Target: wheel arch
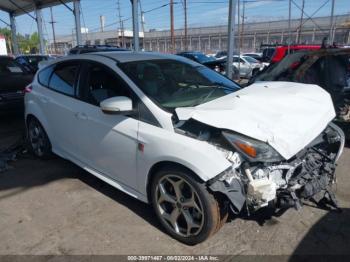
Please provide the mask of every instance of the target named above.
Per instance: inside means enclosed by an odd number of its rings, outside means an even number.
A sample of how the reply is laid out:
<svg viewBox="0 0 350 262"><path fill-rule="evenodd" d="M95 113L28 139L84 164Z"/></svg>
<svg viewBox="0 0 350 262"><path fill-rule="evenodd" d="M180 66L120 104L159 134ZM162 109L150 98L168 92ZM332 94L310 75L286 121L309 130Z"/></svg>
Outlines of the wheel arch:
<svg viewBox="0 0 350 262"><path fill-rule="evenodd" d="M53 143L53 136L47 120L46 116L43 112L37 105L32 103L31 105L26 107L25 118L25 126L27 130L28 121L32 118L36 119L42 126L44 129L51 143Z"/></svg>
<svg viewBox="0 0 350 262"><path fill-rule="evenodd" d="M191 176L193 178L200 182L205 182L202 178L191 169L180 163L172 161L162 161L155 163L150 169L147 176L146 187L147 199L150 204L151 198L151 188L152 180L153 180L156 173L161 170L168 167L174 168L178 168L178 169L189 173Z"/></svg>

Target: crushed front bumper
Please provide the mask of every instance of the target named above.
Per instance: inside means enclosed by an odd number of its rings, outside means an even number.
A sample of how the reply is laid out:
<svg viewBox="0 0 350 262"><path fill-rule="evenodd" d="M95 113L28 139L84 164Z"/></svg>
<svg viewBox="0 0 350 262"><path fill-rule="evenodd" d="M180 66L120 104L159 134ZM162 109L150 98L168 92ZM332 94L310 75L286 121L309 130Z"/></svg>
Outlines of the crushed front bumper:
<svg viewBox="0 0 350 262"><path fill-rule="evenodd" d="M230 203L231 209L234 213L239 213L245 204L249 210L253 211L266 206L273 206L279 209L294 207L298 210L302 205L302 200L312 200L317 203L319 203L326 198L329 204L338 208L334 193L332 191L332 185L336 180L335 174L336 164L342 154L345 142L345 137L343 131L334 124L330 124L325 131L321 134L303 150L290 160L280 163L271 164L261 163L253 165L253 163L244 163L237 168L232 168L227 170L212 180L208 182L208 188L214 192L219 192L225 195ZM247 174L246 176L247 168L254 180L250 181Z"/></svg>

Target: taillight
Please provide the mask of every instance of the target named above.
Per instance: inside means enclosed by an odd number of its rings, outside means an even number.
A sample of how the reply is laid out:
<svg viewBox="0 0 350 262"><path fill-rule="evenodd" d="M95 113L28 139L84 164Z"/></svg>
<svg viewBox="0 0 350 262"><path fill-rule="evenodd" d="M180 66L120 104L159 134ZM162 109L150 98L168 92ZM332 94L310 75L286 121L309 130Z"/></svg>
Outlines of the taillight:
<svg viewBox="0 0 350 262"><path fill-rule="evenodd" d="M30 84L26 86L23 91L23 94L28 93L30 93L32 90L32 85Z"/></svg>

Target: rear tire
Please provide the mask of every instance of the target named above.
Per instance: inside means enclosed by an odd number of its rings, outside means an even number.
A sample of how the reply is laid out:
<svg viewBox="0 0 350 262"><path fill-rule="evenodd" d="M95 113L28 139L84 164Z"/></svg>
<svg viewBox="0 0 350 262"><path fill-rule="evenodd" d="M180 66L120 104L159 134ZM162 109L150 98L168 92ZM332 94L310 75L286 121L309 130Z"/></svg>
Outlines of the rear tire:
<svg viewBox="0 0 350 262"><path fill-rule="evenodd" d="M27 137L29 148L32 153L39 158L43 159L47 159L51 157L52 156L51 145L50 141L43 127L39 121L35 118L33 117L28 119L27 128Z"/></svg>
<svg viewBox="0 0 350 262"><path fill-rule="evenodd" d="M166 232L179 241L189 245L195 245L204 241L219 230L226 221L227 217L227 213L220 209L219 204L213 195L208 192L205 186L202 182L195 178L191 172L185 169L176 167L167 167L157 172L151 182L151 201L155 212L159 220Z"/></svg>

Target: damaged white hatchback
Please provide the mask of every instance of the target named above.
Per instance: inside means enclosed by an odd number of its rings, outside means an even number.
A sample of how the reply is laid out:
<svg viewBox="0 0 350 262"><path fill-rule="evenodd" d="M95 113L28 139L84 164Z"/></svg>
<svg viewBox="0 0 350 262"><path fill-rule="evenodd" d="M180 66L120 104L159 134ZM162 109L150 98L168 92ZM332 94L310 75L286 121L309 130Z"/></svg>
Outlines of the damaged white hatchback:
<svg viewBox="0 0 350 262"><path fill-rule="evenodd" d="M181 57L153 53L113 52L78 55L54 61L39 70L32 84L25 89L25 117L31 149L39 157L46 158L52 152L75 163L92 174L128 194L152 205L161 224L170 235L187 244L200 243L216 232L225 222L229 213L251 212L267 206L280 210L290 207L300 208L303 199L316 199L327 198L330 204L337 205L330 187L335 180L335 167L344 146L344 133L331 122L335 115L330 95L318 86L280 82L268 82L252 85L244 89L221 75L201 65Z"/></svg>

